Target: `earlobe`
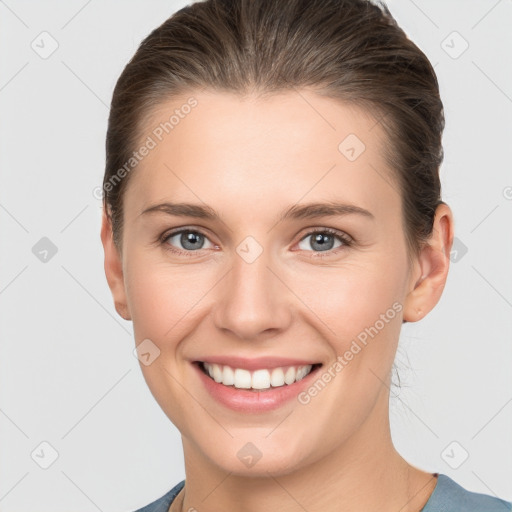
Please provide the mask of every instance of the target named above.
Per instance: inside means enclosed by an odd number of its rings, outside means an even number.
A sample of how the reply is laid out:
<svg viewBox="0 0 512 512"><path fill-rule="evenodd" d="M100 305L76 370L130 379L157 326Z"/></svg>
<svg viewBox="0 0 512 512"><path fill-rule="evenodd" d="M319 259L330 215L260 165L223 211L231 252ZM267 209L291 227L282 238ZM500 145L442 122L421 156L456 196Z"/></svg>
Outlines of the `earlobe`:
<svg viewBox="0 0 512 512"><path fill-rule="evenodd" d="M104 266L106 278L113 297L115 308L118 314L125 320L131 320L129 309L127 303L121 256L113 240L111 221L107 215L104 207L102 216L101 237L104 250Z"/></svg>
<svg viewBox="0 0 512 512"><path fill-rule="evenodd" d="M447 204L443 203L437 207L431 237L422 249L418 258L411 280L411 288L405 300L403 317L405 322L416 322L428 314L438 302L442 294L447 279L450 261L450 253L453 242L454 231L452 211Z"/></svg>

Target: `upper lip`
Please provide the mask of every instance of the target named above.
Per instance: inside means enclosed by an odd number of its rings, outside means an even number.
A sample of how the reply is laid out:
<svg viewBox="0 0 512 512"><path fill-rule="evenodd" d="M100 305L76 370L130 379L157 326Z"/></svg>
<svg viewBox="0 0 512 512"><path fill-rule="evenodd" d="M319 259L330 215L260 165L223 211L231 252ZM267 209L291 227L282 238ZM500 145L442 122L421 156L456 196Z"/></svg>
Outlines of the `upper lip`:
<svg viewBox="0 0 512 512"><path fill-rule="evenodd" d="M235 356L213 356L195 360L197 362L202 362L212 364L226 365L232 368L246 369L251 371L261 369L268 369L291 366L302 366L318 364L320 363L318 361L314 361L301 359L266 356L254 358L246 358Z"/></svg>

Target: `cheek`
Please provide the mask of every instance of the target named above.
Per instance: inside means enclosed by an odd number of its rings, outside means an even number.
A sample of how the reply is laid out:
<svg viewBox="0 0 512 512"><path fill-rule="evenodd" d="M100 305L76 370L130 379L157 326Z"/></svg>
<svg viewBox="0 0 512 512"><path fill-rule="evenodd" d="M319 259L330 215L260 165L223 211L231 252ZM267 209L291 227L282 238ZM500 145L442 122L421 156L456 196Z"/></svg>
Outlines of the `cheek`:
<svg viewBox="0 0 512 512"><path fill-rule="evenodd" d="M135 337L138 344L144 338L151 338L157 345L168 344L174 339L179 339L178 335L192 321L197 313L196 309L201 303L207 292L214 284L212 270L195 265L183 265L179 267L170 265L161 258L157 260L135 253L126 266L125 277L128 303L133 322Z"/></svg>
<svg viewBox="0 0 512 512"><path fill-rule="evenodd" d="M171 267L168 263L154 260L141 253L134 251L131 255L130 263L126 265L125 278L128 302L132 318L135 341L137 345L150 339L153 353L158 355L147 366L142 359L140 365L143 376L152 394L170 420L181 430L188 431L186 419L192 414L190 401L182 399L186 395L182 387L186 377L184 365L179 364L180 359L181 342L201 322L204 312L201 308L206 291L212 288L214 281L211 272L198 272L197 266L191 265L179 267ZM194 413L200 415L200 410Z"/></svg>
<svg viewBox="0 0 512 512"><path fill-rule="evenodd" d="M300 279L294 278L294 291L311 310L325 325L326 332L331 334L327 337L343 340L356 336L366 327L372 325L396 303L403 302L404 278L402 271L389 265L376 264L368 259L363 263L340 265L339 268L325 268L320 271L304 272ZM396 307L388 316L395 317Z"/></svg>
<svg viewBox="0 0 512 512"><path fill-rule="evenodd" d="M347 263L337 268L324 268L321 274L317 272L295 281L298 287L295 291L311 311L307 322L314 325L324 336L329 345L332 361L338 360L341 364L331 370L337 377L333 389L339 389L338 399L343 402L351 399L343 394L349 390L360 397L369 396L379 389L381 382L370 371L384 381L391 368L395 355L402 323L403 298L405 278L403 263L398 255L387 259L380 254L368 257L355 263Z"/></svg>

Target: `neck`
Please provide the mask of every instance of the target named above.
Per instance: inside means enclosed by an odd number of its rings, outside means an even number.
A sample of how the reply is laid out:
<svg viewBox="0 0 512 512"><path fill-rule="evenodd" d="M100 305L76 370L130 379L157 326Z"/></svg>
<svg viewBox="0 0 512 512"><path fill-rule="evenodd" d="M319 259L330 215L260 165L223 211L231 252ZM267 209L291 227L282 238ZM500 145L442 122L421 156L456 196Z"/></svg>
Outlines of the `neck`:
<svg viewBox="0 0 512 512"><path fill-rule="evenodd" d="M284 474L274 474L268 473L268 477L250 477L237 475L223 470L195 451L194 446L184 438L183 442L186 462L186 485L183 496L182 511L197 510L203 512L212 512L220 510L255 512L278 510L285 512L295 512L307 510L321 510L325 512L365 512L369 510L412 512L418 512L425 504L433 490L437 481L431 474L421 471L407 463L394 448L390 433L387 400L378 400L372 413L350 438L332 450L328 455L313 463Z"/></svg>

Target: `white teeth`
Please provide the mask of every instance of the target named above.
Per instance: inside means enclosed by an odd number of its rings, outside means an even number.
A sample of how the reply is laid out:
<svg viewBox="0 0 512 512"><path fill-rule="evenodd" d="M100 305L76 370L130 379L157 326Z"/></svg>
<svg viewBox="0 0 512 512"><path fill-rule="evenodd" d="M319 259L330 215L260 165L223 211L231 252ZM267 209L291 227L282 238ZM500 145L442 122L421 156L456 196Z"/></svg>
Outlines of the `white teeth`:
<svg viewBox="0 0 512 512"><path fill-rule="evenodd" d="M311 369L311 365L306 365L308 366L303 366L298 368L297 373L296 379L297 381L302 379L303 378L308 374Z"/></svg>
<svg viewBox="0 0 512 512"><path fill-rule="evenodd" d="M262 370L257 370L253 372L252 377L252 389L266 389L270 388L271 383L270 379L270 375L269 371L265 369L260 369Z"/></svg>
<svg viewBox="0 0 512 512"><path fill-rule="evenodd" d="M220 366L216 364L213 364L213 379L217 382L222 382L223 378L223 372Z"/></svg>
<svg viewBox="0 0 512 512"><path fill-rule="evenodd" d="M271 385L274 387L282 386L285 384L284 373L283 369L281 368L276 368L272 370L271 379Z"/></svg>
<svg viewBox="0 0 512 512"><path fill-rule="evenodd" d="M234 385L234 372L232 368L228 366L224 366L223 370L223 374L222 383L225 385Z"/></svg>
<svg viewBox="0 0 512 512"><path fill-rule="evenodd" d="M233 386L240 389L253 389L260 390L289 385L301 380L310 373L313 365L283 367L274 368L270 370L266 369L260 369L253 372L243 369L234 369L226 365L202 363L207 373L217 382L227 386Z"/></svg>
<svg viewBox="0 0 512 512"><path fill-rule="evenodd" d="M296 375L296 371L294 367L289 367L284 375L284 377L285 383L289 385L295 382Z"/></svg>
<svg viewBox="0 0 512 512"><path fill-rule="evenodd" d="M247 389L251 388L251 374L248 370L242 369L235 369L234 374L234 387L239 388Z"/></svg>

